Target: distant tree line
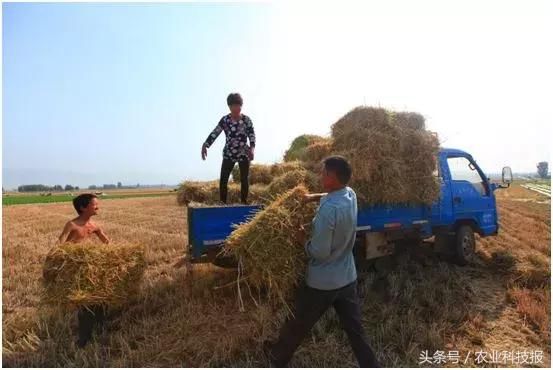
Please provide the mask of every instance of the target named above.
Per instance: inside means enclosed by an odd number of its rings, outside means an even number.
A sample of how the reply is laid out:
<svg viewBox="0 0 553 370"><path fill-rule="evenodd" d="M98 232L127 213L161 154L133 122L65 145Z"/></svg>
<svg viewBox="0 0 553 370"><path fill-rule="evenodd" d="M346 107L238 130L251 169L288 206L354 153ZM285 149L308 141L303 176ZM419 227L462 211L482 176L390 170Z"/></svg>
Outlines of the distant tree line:
<svg viewBox="0 0 553 370"><path fill-rule="evenodd" d="M94 190L105 189L103 190L110 189L131 189L140 187L140 183L135 186L125 186L120 182L119 181L116 185L114 184L104 184L101 186L96 185L92 185L88 186L89 191L90 190Z"/></svg>
<svg viewBox="0 0 553 370"><path fill-rule="evenodd" d="M18 191L21 192L56 192L67 191L80 190L78 186L66 185L65 186L59 185L50 186L41 184L32 184L28 185L22 185L18 186Z"/></svg>
<svg viewBox="0 0 553 370"><path fill-rule="evenodd" d="M50 186L41 184L32 184L28 185L22 185L18 186L18 192L51 192L72 191L76 191L81 189L78 186L66 185L64 187L61 185ZM88 186L88 190L97 190L120 189L133 189L142 187L140 184L132 185L124 185L120 182L117 182L117 184L113 184L93 185Z"/></svg>

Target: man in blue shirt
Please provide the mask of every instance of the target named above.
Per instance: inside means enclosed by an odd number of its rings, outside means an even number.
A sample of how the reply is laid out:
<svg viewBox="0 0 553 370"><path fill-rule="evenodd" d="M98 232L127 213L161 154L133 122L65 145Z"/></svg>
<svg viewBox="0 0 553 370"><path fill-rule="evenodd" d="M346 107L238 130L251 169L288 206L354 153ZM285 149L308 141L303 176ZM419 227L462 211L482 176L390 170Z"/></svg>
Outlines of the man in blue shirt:
<svg viewBox="0 0 553 370"><path fill-rule="evenodd" d="M333 306L347 335L360 367L379 367L378 362L367 341L361 321L361 313L359 299L357 292L357 275L352 250L355 242L357 215L357 200L355 192L347 186L351 176L351 167L345 158L337 155L324 159L322 173L322 183L327 194L318 194L308 195L306 200L320 200L320 206L313 221L312 236L304 248L309 258L305 284L298 292L294 314L285 324L276 343L265 345L265 350L272 364L279 367L286 366L303 339L328 308Z"/></svg>

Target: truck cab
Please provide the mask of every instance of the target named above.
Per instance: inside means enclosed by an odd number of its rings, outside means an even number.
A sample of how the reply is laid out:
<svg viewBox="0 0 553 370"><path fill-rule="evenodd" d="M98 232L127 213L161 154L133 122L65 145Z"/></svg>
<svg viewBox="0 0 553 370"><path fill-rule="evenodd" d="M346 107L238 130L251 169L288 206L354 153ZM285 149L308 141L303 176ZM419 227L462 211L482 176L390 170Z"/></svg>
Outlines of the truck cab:
<svg viewBox="0 0 553 370"><path fill-rule="evenodd" d="M484 237L498 234L499 226L495 195L495 190L508 187L512 181L512 175L510 167L504 167L502 173L502 184L492 183L469 153L456 149L442 149L439 154L438 163L438 178L441 188L441 195L437 202L432 205L432 221L433 233L436 237L436 244L439 250L452 254L460 264L468 263L474 252L474 232Z"/></svg>
<svg viewBox="0 0 553 370"><path fill-rule="evenodd" d="M475 231L484 236L496 234L498 230L496 203L494 193L496 186L490 182L471 155L463 151L454 149L443 149L439 155L438 179L441 187L441 195L439 199L432 207L432 224L436 227L447 226L456 226L462 223L466 223L472 225Z"/></svg>
<svg viewBox="0 0 553 370"><path fill-rule="evenodd" d="M396 244L408 241L410 242L435 237L435 246L439 252L452 255L457 263L462 265L471 261L475 250L475 232L484 237L496 235L499 229L498 217L494 192L498 189L508 187L512 180L510 167L503 168L503 184L492 183L469 153L456 149L441 148L437 158L437 170L435 175L441 186L440 197L431 205L390 205L358 206L357 239L355 250L355 257L357 261L374 259L394 252ZM192 262L217 261L217 255L226 238L236 225L246 221L263 207L259 205L238 206L212 206L188 207L189 256Z"/></svg>

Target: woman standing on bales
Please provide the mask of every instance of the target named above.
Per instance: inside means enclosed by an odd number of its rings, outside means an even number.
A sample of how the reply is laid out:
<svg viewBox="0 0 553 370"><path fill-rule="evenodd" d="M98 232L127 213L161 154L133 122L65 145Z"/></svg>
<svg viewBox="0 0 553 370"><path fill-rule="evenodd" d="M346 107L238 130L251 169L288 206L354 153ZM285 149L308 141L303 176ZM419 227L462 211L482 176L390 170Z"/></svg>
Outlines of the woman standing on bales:
<svg viewBox="0 0 553 370"><path fill-rule="evenodd" d="M255 138L255 134L253 124L249 117L241 113L243 102L242 97L237 93L231 93L227 98L227 104L230 110L230 113L222 117L217 125L207 138L202 147L201 155L204 161L207 155L207 150L217 138L223 130L226 136L226 142L223 152L223 158L220 175L220 202L227 203L228 179L237 161L240 169L241 191L241 202L246 204L249 190L249 173L250 161L254 160Z"/></svg>

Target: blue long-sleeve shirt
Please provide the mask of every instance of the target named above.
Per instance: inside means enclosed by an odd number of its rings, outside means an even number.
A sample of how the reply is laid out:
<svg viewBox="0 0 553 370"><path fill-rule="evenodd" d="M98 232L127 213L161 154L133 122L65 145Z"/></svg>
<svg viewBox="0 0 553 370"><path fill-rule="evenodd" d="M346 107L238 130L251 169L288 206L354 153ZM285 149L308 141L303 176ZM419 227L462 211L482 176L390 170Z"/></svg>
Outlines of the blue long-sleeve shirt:
<svg viewBox="0 0 553 370"><path fill-rule="evenodd" d="M343 287L357 280L357 275L352 251L355 242L357 217L357 200L355 192L349 186L345 188L332 192L322 198L316 215L313 220L312 235L305 248L309 258L306 276L306 282L309 287L322 290L331 290Z"/></svg>

